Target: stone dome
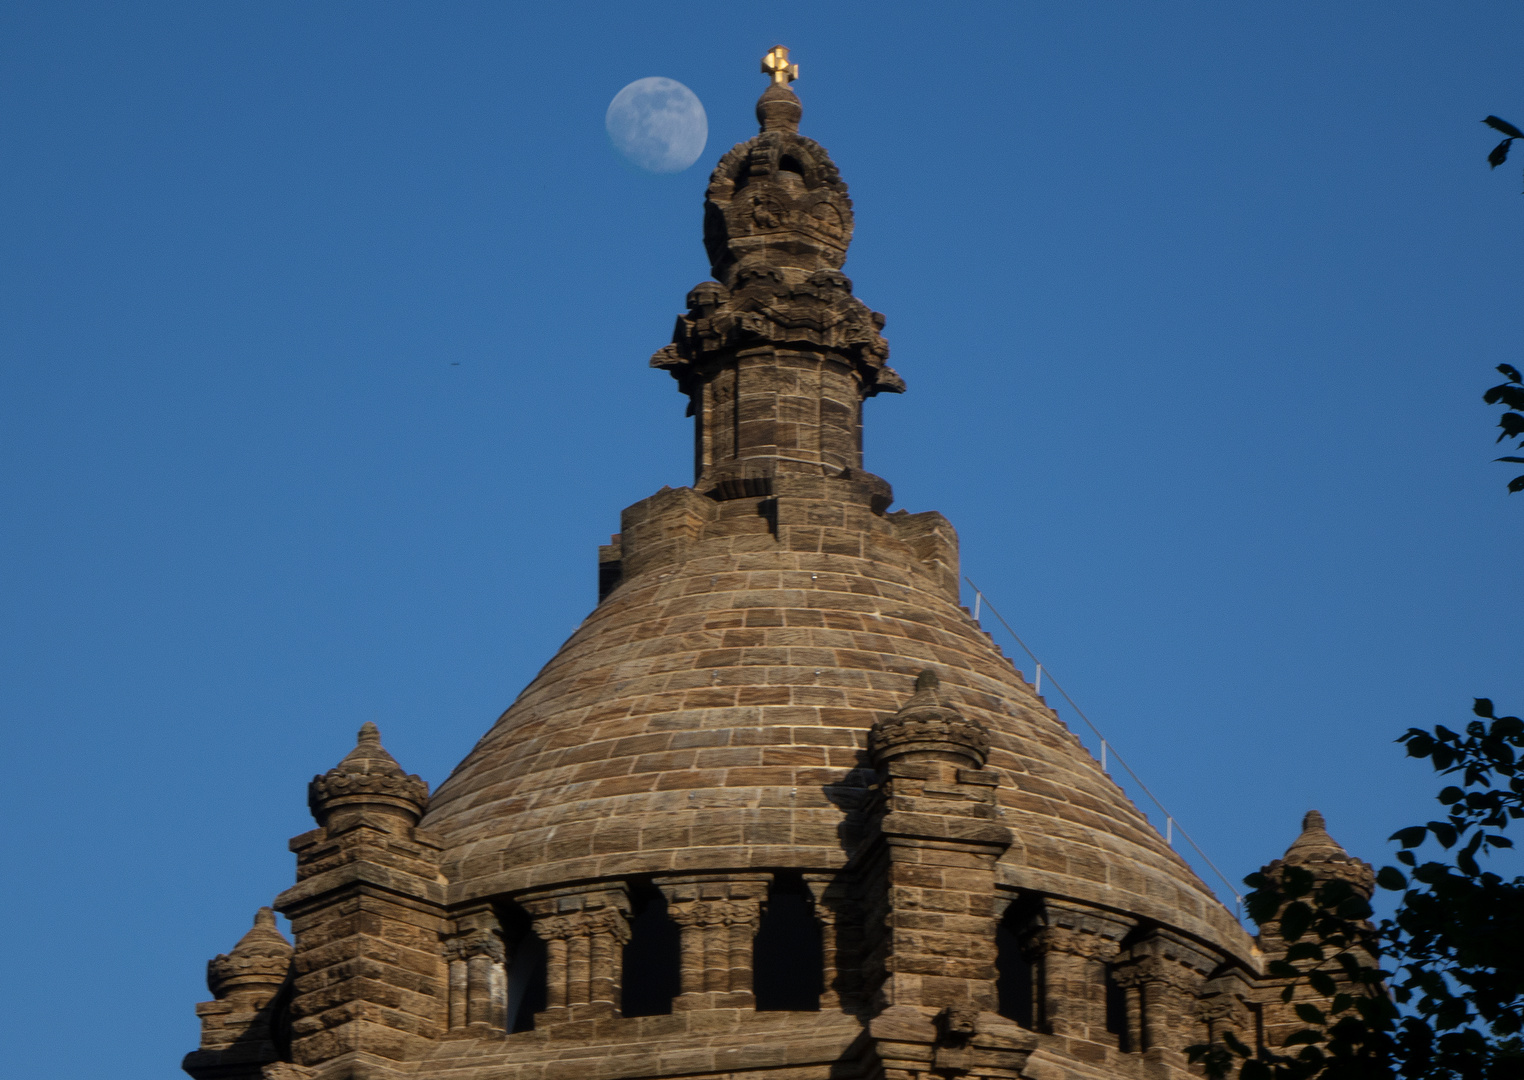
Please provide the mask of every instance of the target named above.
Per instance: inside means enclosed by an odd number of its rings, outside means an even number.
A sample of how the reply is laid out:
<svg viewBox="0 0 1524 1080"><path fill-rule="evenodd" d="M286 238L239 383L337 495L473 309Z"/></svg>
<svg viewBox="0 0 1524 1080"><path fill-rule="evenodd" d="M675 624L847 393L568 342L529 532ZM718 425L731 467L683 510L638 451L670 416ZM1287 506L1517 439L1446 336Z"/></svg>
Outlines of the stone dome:
<svg viewBox="0 0 1524 1080"><path fill-rule="evenodd" d="M1187 1080L1189 1046L1233 1038L1262 1045L1296 1019L1278 981L1262 974L1260 948L1249 937L961 606L957 535L940 513L894 511L891 485L863 468L864 403L907 387L889 364L884 316L865 306L842 271L854 224L848 188L824 148L796 132L802 107L788 85L799 71L779 45L761 63L773 82L758 105L763 131L723 156L708 186L703 237L715 279L691 289L671 340L650 359L691 400L696 468L692 487L664 489L622 511L619 532L598 553L599 604L435 793L399 766L367 723L352 753L308 788L316 828L292 839L297 881L274 900L295 938L289 959L268 911L241 946L212 962L214 1001L201 1004L202 1044L184 1063L195 1080L756 1080L962 1076L975 1080ZM1284 862L1366 883L1370 869L1342 852L1314 813Z"/></svg>
<svg viewBox="0 0 1524 1080"><path fill-rule="evenodd" d="M954 534L939 515L883 514L853 503L851 482L814 481L815 491L717 503L686 490L663 493L627 511L623 540L644 539L656 516L711 514L679 562L658 562L618 583L435 794L423 826L441 834L453 899L464 900L574 880L656 872L773 868L830 871L844 866L860 838L859 811L874 777L866 756L869 728L911 698L919 671L937 670L945 697L991 732L989 767L1001 776L997 798L1015 839L999 866L1007 885L1075 899L1159 921L1239 955L1250 951L1248 937L956 601ZM931 533L941 545L930 565L916 554ZM776 503L776 536L757 505ZM813 524L833 502L839 526Z"/></svg>

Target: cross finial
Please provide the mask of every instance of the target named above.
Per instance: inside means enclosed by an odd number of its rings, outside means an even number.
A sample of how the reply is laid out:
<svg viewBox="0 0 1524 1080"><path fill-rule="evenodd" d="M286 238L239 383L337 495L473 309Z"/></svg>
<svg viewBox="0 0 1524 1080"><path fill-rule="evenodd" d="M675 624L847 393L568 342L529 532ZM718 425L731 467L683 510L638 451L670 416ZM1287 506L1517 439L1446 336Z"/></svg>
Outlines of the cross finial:
<svg viewBox="0 0 1524 1080"><path fill-rule="evenodd" d="M762 58L761 69L764 74L770 74L775 85L786 86L799 77L799 65L789 63L789 51L786 47L779 45L774 47Z"/></svg>

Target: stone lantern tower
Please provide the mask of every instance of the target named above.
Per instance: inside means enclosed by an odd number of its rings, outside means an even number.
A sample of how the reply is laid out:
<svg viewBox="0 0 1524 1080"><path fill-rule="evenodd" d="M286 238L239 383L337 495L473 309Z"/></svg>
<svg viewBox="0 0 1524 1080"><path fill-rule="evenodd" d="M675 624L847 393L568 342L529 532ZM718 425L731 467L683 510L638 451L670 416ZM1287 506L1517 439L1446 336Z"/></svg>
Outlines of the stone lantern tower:
<svg viewBox="0 0 1524 1080"><path fill-rule="evenodd" d="M854 225L847 185L824 148L798 133L802 111L785 49L763 60L772 80L757 105L760 133L723 155L708 184L703 234L714 277L691 290L671 341L651 358L689 399L695 434L694 485L664 489L622 511L619 533L599 552L599 604L433 795L389 756L368 724L350 756L311 785L317 828L293 840L298 882L274 901L295 932L293 953L263 915L251 975L214 977L204 1044L184 1065L197 1080L657 1080L905 1080L1188 1076L1184 1048L1227 1027L1256 1039L1266 994L1257 947L959 604L957 536L940 513L894 511L891 485L863 469L863 403L906 384L888 365L883 317L859 301L843 269Z"/></svg>

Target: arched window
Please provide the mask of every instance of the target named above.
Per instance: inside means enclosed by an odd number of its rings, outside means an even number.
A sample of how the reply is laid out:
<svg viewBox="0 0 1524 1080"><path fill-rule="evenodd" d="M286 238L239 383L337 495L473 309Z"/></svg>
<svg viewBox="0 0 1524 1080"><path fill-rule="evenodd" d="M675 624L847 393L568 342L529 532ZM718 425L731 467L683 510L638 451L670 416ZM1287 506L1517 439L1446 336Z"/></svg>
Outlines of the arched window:
<svg viewBox="0 0 1524 1080"><path fill-rule="evenodd" d="M1023 954L1019 938L1012 926L1012 916L1009 912L997 926L996 935L997 955L997 1010L999 1014L1030 1030L1034 1029L1034 973L1032 964Z"/></svg>
<svg viewBox="0 0 1524 1080"><path fill-rule="evenodd" d="M629 1017L670 1014L672 1010L672 1000L680 991L680 929L667 914L667 903L660 891L652 887L640 888L632 887L634 915L631 921L631 935L623 950L621 1000L622 1016Z"/></svg>
<svg viewBox="0 0 1524 1080"><path fill-rule="evenodd" d="M823 990L823 953L820 927L814 916L812 899L798 874L777 874L770 888L753 947L753 992L757 1011L818 1011Z"/></svg>

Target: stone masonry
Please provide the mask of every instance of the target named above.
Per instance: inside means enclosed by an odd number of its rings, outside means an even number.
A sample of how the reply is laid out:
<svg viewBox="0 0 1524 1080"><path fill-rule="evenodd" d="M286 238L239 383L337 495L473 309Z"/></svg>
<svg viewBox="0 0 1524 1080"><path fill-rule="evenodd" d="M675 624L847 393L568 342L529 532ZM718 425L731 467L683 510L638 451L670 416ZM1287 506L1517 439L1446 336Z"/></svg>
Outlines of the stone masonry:
<svg viewBox="0 0 1524 1080"><path fill-rule="evenodd" d="M939 513L894 511L891 485L862 468L863 402L906 385L889 365L884 318L857 299L843 268L854 225L848 188L824 148L798 133L802 111L785 49L763 60L772 81L757 105L760 134L724 154L708 185L703 235L714 277L692 289L671 341L651 358L689 399L695 434L695 483L635 502L598 556L599 605L436 792L402 770L367 723L350 755L310 785L317 828L294 839L297 883L274 900L296 937L289 945L267 907L233 951L210 962L201 1045L183 1064L196 1080L848 1080L1185 1078L1187 1045L1214 1039L1275 1040L1288 1024L1275 982L1260 975L1279 940L1249 938L959 604L957 534ZM1365 882L1368 875L1311 817L1285 861Z"/></svg>

